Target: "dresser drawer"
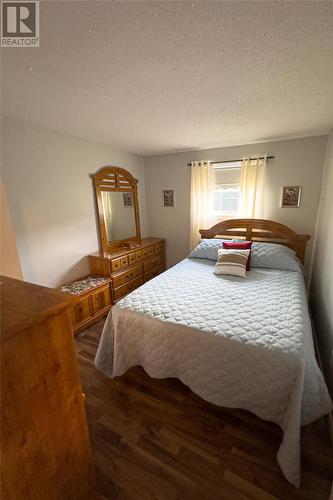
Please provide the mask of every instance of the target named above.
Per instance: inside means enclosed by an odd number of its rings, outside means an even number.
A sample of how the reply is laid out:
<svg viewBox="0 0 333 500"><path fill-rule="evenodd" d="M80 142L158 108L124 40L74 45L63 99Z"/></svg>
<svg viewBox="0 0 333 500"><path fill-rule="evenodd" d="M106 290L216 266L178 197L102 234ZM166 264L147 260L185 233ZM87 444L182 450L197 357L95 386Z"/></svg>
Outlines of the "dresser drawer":
<svg viewBox="0 0 333 500"><path fill-rule="evenodd" d="M124 268L128 266L129 262L128 255L126 255L116 259L112 259L111 264L111 271L114 272Z"/></svg>
<svg viewBox="0 0 333 500"><path fill-rule="evenodd" d="M164 243L160 243L155 245L154 244L154 249L155 255L163 254L164 252Z"/></svg>
<svg viewBox="0 0 333 500"><path fill-rule="evenodd" d="M118 274L112 278L114 288L116 288L135 278L136 277L140 276L142 272L141 264Z"/></svg>
<svg viewBox="0 0 333 500"><path fill-rule="evenodd" d="M129 262L128 257L128 255L121 257L121 268L127 267Z"/></svg>
<svg viewBox="0 0 333 500"><path fill-rule="evenodd" d="M148 256L153 256L154 254L154 250L153 246L145 248L144 248L142 252L143 256L143 258L150 257Z"/></svg>
<svg viewBox="0 0 333 500"><path fill-rule="evenodd" d="M138 250L140 251L136 251L135 254L136 261L141 261L143 257L142 250Z"/></svg>
<svg viewBox="0 0 333 500"><path fill-rule="evenodd" d="M162 264L163 262L163 256L154 256L156 257L151 257L149 260L145 261L143 265L144 271L145 272L154 268Z"/></svg>
<svg viewBox="0 0 333 500"><path fill-rule="evenodd" d="M128 255L129 265L131 265L135 263L136 261L136 257L135 253L132 253Z"/></svg>
<svg viewBox="0 0 333 500"><path fill-rule="evenodd" d="M93 312L95 314L102 310L111 305L111 300L110 287L111 286L107 285L106 286L95 291L91 293L91 296Z"/></svg>
<svg viewBox="0 0 333 500"><path fill-rule="evenodd" d="M75 304L72 309L73 326L75 327L77 325L85 321L91 317L92 315L92 311L90 305L90 300L89 296L85 296L85 297L80 298L78 303Z"/></svg>
<svg viewBox="0 0 333 500"><path fill-rule="evenodd" d="M144 274L144 282L146 282L152 279L163 272L165 269L164 265L163 264L145 273Z"/></svg>
<svg viewBox="0 0 333 500"><path fill-rule="evenodd" d="M142 276L140 276L119 287L114 289L113 292L115 301L116 300L118 300L137 288L142 285L143 281Z"/></svg>
<svg viewBox="0 0 333 500"><path fill-rule="evenodd" d="M122 265L121 264L121 259L119 258L115 259L114 258L111 262L111 268L112 272L114 272L121 269Z"/></svg>

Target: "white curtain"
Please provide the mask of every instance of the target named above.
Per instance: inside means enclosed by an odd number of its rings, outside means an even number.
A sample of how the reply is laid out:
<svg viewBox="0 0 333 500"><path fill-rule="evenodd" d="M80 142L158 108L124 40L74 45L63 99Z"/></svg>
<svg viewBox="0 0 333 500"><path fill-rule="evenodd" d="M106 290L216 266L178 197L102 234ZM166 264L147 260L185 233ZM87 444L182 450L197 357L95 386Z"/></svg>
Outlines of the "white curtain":
<svg viewBox="0 0 333 500"><path fill-rule="evenodd" d="M191 167L191 212L190 239L191 249L195 248L201 237L198 229L207 229L213 225L213 218L212 214L213 210L213 194L215 186L215 176L213 164L210 162L192 162Z"/></svg>
<svg viewBox="0 0 333 500"><path fill-rule="evenodd" d="M264 214L264 189L266 165L266 155L263 159L255 158L256 159L244 158L242 161L241 172L240 195L240 216L244 218L263 218Z"/></svg>

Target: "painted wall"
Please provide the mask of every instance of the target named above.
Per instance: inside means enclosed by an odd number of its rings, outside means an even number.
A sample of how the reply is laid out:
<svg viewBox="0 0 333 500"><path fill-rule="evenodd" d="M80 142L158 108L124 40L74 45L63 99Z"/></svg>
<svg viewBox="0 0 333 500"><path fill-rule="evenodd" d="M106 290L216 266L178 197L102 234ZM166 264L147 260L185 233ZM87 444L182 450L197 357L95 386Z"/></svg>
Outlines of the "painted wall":
<svg viewBox="0 0 333 500"><path fill-rule="evenodd" d="M333 253L333 130L329 137L325 167L322 185L322 192L318 216L317 233L313 264L311 290L311 301L319 344L327 381L333 399L333 265L332 261Z"/></svg>
<svg viewBox="0 0 333 500"><path fill-rule="evenodd" d="M92 182L88 175L107 165L120 166L129 170L139 181L138 185L142 235L147 236L147 228L144 163L142 158L104 146L87 142L79 139L12 118L2 117L2 175L8 198L24 279L31 282L53 287L89 273L87 254L98 250L97 223Z"/></svg>
<svg viewBox="0 0 333 500"><path fill-rule="evenodd" d="M0 193L1 213L1 225L0 229L1 233L1 240L0 274L6 276L18 279L22 279L23 277L17 249L16 242L9 210L7 197L1 180L0 185L1 195Z"/></svg>
<svg viewBox="0 0 333 500"><path fill-rule="evenodd" d="M326 135L307 138L245 145L154 156L145 158L145 169L149 231L151 235L162 236L167 239L167 265L171 266L189 254L190 194L190 168L186 164L192 160L218 160L222 161L238 159L246 155L263 155L267 153L275 156L275 160L269 160L267 170L265 206L265 218L271 219L286 224L299 233L314 235L316 221L316 217L320 194L322 173L325 157L327 139ZM301 208L280 208L280 192L282 185L302 185L302 190ZM161 193L162 189L175 189L176 195L176 206L172 208L163 208L161 201ZM307 269L311 258L312 242L308 246L306 262Z"/></svg>

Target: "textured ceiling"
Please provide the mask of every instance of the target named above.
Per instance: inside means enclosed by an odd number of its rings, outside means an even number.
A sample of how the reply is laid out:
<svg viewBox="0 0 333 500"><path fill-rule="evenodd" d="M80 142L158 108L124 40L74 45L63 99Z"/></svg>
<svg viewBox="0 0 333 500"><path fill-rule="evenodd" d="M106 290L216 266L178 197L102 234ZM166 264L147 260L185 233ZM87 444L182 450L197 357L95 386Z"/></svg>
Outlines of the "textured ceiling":
<svg viewBox="0 0 333 500"><path fill-rule="evenodd" d="M333 126L333 2L316 1L310 2L192 1L148 1L107 1L40 1L41 48L2 48L3 113L96 142L107 144L131 152L148 155L162 152L211 147L325 133Z"/></svg>

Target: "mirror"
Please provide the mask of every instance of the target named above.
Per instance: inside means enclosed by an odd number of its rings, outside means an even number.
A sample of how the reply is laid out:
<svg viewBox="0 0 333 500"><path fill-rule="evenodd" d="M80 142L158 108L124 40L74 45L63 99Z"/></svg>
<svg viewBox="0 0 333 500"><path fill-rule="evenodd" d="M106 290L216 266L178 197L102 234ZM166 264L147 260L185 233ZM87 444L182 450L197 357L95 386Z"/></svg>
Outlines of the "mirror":
<svg viewBox="0 0 333 500"><path fill-rule="evenodd" d="M102 191L102 201L107 241L111 242L115 240L122 240L135 237L136 235L135 213L134 206L134 199L133 192L130 191L122 192Z"/></svg>
<svg viewBox="0 0 333 500"><path fill-rule="evenodd" d="M124 169L116 167L104 167L98 173L93 176L98 211L101 247L103 252L107 252L121 246L129 246L133 243L138 242L141 238L140 231L139 212L137 190L137 181L129 172Z"/></svg>

